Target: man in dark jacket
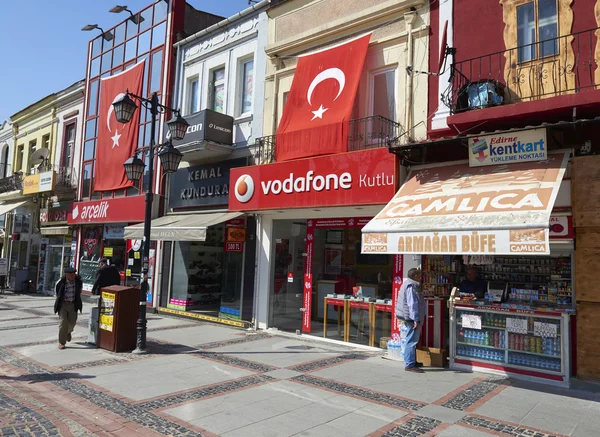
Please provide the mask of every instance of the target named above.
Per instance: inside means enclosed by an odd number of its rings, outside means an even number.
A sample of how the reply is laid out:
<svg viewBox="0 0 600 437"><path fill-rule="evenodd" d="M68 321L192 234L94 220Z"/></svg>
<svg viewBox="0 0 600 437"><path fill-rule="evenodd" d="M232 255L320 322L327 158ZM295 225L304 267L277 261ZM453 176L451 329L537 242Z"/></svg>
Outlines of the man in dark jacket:
<svg viewBox="0 0 600 437"><path fill-rule="evenodd" d="M114 285L121 285L120 273L114 265L109 265L107 258L102 258L99 262L99 268L96 274L96 279L92 289L92 293L96 295L100 294L102 288Z"/></svg>
<svg viewBox="0 0 600 437"><path fill-rule="evenodd" d="M76 274L76 270L71 267L64 268L64 276L56 285L55 293L56 297L54 308L54 312L59 315L59 349L64 349L66 342L71 342L71 336L77 321L77 311L82 311L82 305L81 294L83 283L79 275Z"/></svg>

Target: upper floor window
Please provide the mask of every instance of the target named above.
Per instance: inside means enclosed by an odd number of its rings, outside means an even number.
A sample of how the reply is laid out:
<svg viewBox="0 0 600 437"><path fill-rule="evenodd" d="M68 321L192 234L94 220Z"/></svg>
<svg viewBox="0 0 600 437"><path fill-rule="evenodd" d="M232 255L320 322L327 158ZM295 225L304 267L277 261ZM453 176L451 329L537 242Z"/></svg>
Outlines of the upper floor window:
<svg viewBox="0 0 600 437"><path fill-rule="evenodd" d="M22 145L18 145L17 149L16 158L16 165L15 172L18 172L23 170L24 149L24 144L20 144Z"/></svg>
<svg viewBox="0 0 600 437"><path fill-rule="evenodd" d="M396 73L397 69L394 67L372 73L371 80L371 99L370 104L371 108L370 115L378 115L393 121L396 121Z"/></svg>
<svg viewBox="0 0 600 437"><path fill-rule="evenodd" d="M211 75L210 84L210 103L209 108L216 112L225 113L225 67L220 67L211 71Z"/></svg>
<svg viewBox="0 0 600 437"><path fill-rule="evenodd" d="M252 58L241 63L240 68L241 72L240 83L240 115L251 113L253 104L253 89L254 67L254 62Z"/></svg>
<svg viewBox="0 0 600 437"><path fill-rule="evenodd" d="M66 168L71 168L73 164L73 156L75 136L75 122L66 127L64 139L62 161L62 166Z"/></svg>
<svg viewBox="0 0 600 437"><path fill-rule="evenodd" d="M198 78L189 81L188 104L188 114L192 114L199 111L199 97L198 93L199 89L199 82Z"/></svg>
<svg viewBox="0 0 600 437"><path fill-rule="evenodd" d="M557 0L534 0L520 5L516 7L517 17L517 30L518 62L527 62L539 58L556 55L558 52L558 27Z"/></svg>

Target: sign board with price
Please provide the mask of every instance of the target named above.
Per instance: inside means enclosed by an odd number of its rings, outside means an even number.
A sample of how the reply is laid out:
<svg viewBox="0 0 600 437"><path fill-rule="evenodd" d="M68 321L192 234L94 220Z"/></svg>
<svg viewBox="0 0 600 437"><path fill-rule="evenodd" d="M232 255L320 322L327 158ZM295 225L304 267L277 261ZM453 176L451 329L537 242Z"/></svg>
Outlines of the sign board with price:
<svg viewBox="0 0 600 437"><path fill-rule="evenodd" d="M508 332L520 334L528 334L528 323L527 319L517 318L512 318L506 317L506 328Z"/></svg>
<svg viewBox="0 0 600 437"><path fill-rule="evenodd" d="M226 242L225 245L225 252L242 252L244 243L240 242Z"/></svg>
<svg viewBox="0 0 600 437"><path fill-rule="evenodd" d="M482 328L482 320L480 315L468 314L462 314L461 317L461 321L463 328L481 330Z"/></svg>
<svg viewBox="0 0 600 437"><path fill-rule="evenodd" d="M534 324L534 336L545 338L557 338L557 325L552 323L547 323L535 321Z"/></svg>

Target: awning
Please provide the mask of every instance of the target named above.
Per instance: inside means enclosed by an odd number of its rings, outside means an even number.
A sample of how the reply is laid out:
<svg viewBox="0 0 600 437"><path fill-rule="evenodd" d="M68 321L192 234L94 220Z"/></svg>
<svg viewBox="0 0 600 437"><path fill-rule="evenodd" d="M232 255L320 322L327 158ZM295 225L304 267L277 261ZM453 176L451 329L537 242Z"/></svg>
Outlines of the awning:
<svg viewBox="0 0 600 437"><path fill-rule="evenodd" d="M6 202L2 204L0 204L0 215L3 215L21 206L26 203L27 203L27 199L22 201L10 202Z"/></svg>
<svg viewBox="0 0 600 437"><path fill-rule="evenodd" d="M50 226L48 227L41 227L40 230L40 234L43 235L71 235L72 231L70 227L68 226Z"/></svg>
<svg viewBox="0 0 600 437"><path fill-rule="evenodd" d="M362 229L362 253L397 254L406 253L421 254L542 255L549 253L549 224L550 216L569 158L568 151L551 154L543 161L472 167L466 162L454 162L413 168L401 188L383 210Z"/></svg>
<svg viewBox="0 0 600 437"><path fill-rule="evenodd" d="M175 214L168 215L151 221L151 240L176 241L205 241L206 237L206 229L211 226L236 218L244 214L239 212L213 212L211 213ZM125 239L142 239L144 226L142 223L131 226L125 227Z"/></svg>

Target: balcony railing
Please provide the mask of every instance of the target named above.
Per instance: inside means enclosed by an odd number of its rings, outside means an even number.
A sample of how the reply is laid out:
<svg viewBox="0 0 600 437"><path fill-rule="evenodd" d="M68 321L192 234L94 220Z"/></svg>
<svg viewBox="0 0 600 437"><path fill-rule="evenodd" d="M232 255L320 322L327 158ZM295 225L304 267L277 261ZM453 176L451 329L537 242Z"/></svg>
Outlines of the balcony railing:
<svg viewBox="0 0 600 437"><path fill-rule="evenodd" d="M22 173L18 173L11 176L0 179L0 193L5 193L9 192L22 190L23 188Z"/></svg>
<svg viewBox="0 0 600 437"><path fill-rule="evenodd" d="M59 166L55 166L54 170L56 171L56 189L65 189L76 190L78 187L78 181L76 173L73 168L68 168Z"/></svg>
<svg viewBox="0 0 600 437"><path fill-rule="evenodd" d="M554 96L576 93L588 89L593 89L600 84L600 73L595 55L598 42L595 34L600 28L597 28L542 41L458 62L452 66L450 85L443 95L444 102L450 109L452 113L493 106L536 100Z"/></svg>
<svg viewBox="0 0 600 437"><path fill-rule="evenodd" d="M399 137L401 130L401 124L378 115L362 118L349 120L348 125L348 151L355 151L383 147L387 147L389 142ZM276 135L272 135L258 138L256 140L254 157L257 164L263 164L275 162Z"/></svg>

